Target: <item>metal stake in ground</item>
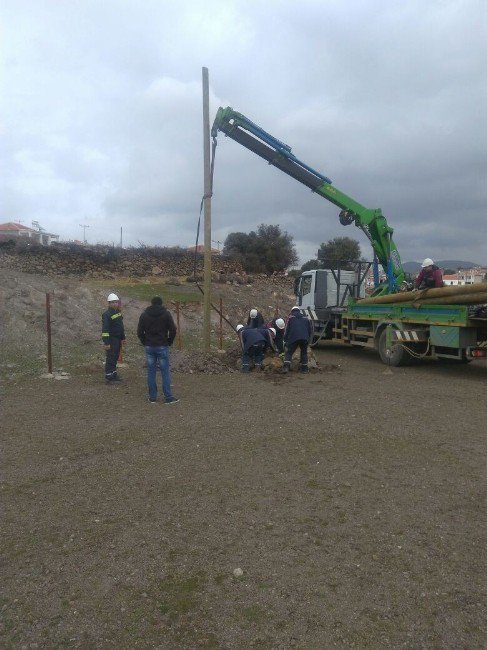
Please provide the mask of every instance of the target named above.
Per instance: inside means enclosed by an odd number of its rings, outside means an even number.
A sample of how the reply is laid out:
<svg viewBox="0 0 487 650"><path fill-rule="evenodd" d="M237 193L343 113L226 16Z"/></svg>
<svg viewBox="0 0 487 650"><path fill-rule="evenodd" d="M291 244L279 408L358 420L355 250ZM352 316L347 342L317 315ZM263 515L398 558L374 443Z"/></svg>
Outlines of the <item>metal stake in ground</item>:
<svg viewBox="0 0 487 650"><path fill-rule="evenodd" d="M223 302L222 297L220 297L220 301L219 326L219 345L220 349L223 349Z"/></svg>
<svg viewBox="0 0 487 650"><path fill-rule="evenodd" d="M180 303L178 300L176 303L176 309L177 331L177 349L180 350L182 349L181 331L180 324Z"/></svg>
<svg viewBox="0 0 487 650"><path fill-rule="evenodd" d="M51 335L51 323L50 300L50 294L46 292L46 320L47 342L47 351L48 371L51 375L53 370L52 367L52 358Z"/></svg>

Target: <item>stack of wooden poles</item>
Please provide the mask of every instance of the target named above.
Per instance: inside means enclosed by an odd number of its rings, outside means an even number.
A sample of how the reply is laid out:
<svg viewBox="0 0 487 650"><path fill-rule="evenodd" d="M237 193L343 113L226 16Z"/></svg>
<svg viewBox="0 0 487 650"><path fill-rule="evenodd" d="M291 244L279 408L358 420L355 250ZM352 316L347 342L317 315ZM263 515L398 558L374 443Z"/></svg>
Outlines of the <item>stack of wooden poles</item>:
<svg viewBox="0 0 487 650"><path fill-rule="evenodd" d="M416 305L435 305L448 304L477 305L487 303L487 282L477 283L479 284L449 286L422 290L402 292L386 295L376 297L366 298L360 301L360 304L380 304L403 303L407 302Z"/></svg>

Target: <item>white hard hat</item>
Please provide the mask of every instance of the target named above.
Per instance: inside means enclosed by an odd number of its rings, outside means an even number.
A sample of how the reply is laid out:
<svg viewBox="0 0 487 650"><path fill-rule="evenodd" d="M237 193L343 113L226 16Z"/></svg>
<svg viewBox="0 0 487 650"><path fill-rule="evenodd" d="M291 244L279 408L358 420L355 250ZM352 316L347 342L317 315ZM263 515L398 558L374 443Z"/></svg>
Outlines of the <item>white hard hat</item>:
<svg viewBox="0 0 487 650"><path fill-rule="evenodd" d="M110 302L119 301L119 297L114 293L110 293L107 298L107 301Z"/></svg>
<svg viewBox="0 0 487 650"><path fill-rule="evenodd" d="M257 317L257 309L251 309L250 312L250 318L252 318L252 319Z"/></svg>
<svg viewBox="0 0 487 650"><path fill-rule="evenodd" d="M274 338L276 336L276 332L275 328L271 327L269 328L268 328Z"/></svg>
<svg viewBox="0 0 487 650"><path fill-rule="evenodd" d="M280 318L277 318L275 322L277 327L280 329L284 329L285 327L285 323L284 319Z"/></svg>
<svg viewBox="0 0 487 650"><path fill-rule="evenodd" d="M423 268L434 265L434 261L430 258L425 258L421 265L422 267Z"/></svg>
<svg viewBox="0 0 487 650"><path fill-rule="evenodd" d="M241 324L238 324L236 327L236 331L238 332L245 327Z"/></svg>
<svg viewBox="0 0 487 650"><path fill-rule="evenodd" d="M295 305L295 306L292 307L291 311L292 311L296 310L301 311L301 307Z"/></svg>

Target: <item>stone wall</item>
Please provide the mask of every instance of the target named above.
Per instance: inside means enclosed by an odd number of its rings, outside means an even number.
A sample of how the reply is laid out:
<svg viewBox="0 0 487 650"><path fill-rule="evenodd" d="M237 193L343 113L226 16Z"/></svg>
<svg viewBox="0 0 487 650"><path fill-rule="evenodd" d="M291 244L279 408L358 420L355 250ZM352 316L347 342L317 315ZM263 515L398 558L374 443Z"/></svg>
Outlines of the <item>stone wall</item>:
<svg viewBox="0 0 487 650"><path fill-rule="evenodd" d="M194 254L187 252L183 249L116 249L109 247L90 247L67 245L57 245L49 247L29 247L21 248L13 246L0 247L0 268L8 268L34 274L91 277L95 278L163 276L168 277L192 276L194 267ZM212 269L215 275L236 275L242 277L246 275L237 261L223 256L212 256ZM203 255L197 255L197 273L201 276L203 265Z"/></svg>

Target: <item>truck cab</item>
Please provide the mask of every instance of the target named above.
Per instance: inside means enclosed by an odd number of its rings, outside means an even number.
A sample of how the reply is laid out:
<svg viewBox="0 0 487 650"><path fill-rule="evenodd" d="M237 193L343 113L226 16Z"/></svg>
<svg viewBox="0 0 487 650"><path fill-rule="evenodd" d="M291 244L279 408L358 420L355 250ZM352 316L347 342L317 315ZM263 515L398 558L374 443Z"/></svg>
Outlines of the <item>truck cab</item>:
<svg viewBox="0 0 487 650"><path fill-rule="evenodd" d="M301 308L302 312L312 320L314 327L314 339L333 338L333 316L342 312L346 311L349 297L357 298L365 296L363 277L359 271L345 270L337 269L322 269L306 271L297 280L295 291L297 299L296 304Z"/></svg>

